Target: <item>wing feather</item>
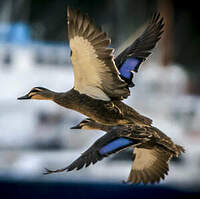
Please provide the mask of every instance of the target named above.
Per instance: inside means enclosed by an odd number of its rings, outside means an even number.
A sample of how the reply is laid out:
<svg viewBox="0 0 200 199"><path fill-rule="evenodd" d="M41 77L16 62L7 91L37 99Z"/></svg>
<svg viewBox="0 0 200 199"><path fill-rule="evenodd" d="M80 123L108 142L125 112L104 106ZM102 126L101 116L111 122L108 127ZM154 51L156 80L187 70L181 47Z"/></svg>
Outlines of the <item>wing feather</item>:
<svg viewBox="0 0 200 199"><path fill-rule="evenodd" d="M161 178L163 179L166 177L164 176L168 174L169 167L168 169L168 163L171 158L173 154L169 151L167 150L163 147L156 145L154 147L150 149L140 148L135 148L134 151L134 161L128 178L128 182L133 183L152 183L159 182Z"/></svg>
<svg viewBox="0 0 200 199"><path fill-rule="evenodd" d="M90 19L87 14L81 14L80 11L74 9L68 8L67 15L68 13L68 34L70 47L72 51L71 59L74 69L74 89L78 91L82 94L85 94L96 99L99 99L107 101L114 98L120 100L128 97L130 94L127 83L119 77L119 72L113 60L113 49L108 47L110 45L111 41L105 32L102 31L101 27L96 26L93 20Z"/></svg>
<svg viewBox="0 0 200 199"><path fill-rule="evenodd" d="M130 146L134 146L141 142L141 140L136 138L134 141L134 139L130 140L127 138L121 138L116 131L115 131L108 133L103 136L100 138L87 150L78 158L68 166L67 167L55 170L47 170L46 174L61 172L65 171L71 171L75 169L78 170L84 167L84 166L87 167L91 164L95 164L97 162L110 155L118 152Z"/></svg>
<svg viewBox="0 0 200 199"><path fill-rule="evenodd" d="M123 65L126 60L131 57L137 59L141 62L139 63L138 67L151 53L151 51L155 46L156 44L160 39L163 32L163 28L164 24L163 22L163 18L161 18L159 13L155 13L153 16L144 32L142 33L140 37L139 37L128 47L117 56L114 61L116 65L120 72L120 69ZM123 73L122 72L121 77L130 85L128 86L132 86L133 85L132 80L133 76L129 76L131 77L128 79L125 78L127 77L123 77Z"/></svg>

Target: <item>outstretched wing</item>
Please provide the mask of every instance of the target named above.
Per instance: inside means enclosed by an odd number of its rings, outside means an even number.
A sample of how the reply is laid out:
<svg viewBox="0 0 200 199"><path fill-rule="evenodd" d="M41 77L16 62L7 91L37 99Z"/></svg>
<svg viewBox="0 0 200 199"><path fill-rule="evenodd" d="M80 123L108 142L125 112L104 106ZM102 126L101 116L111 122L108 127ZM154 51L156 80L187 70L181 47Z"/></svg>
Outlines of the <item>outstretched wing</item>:
<svg viewBox="0 0 200 199"><path fill-rule="evenodd" d="M117 56L114 61L120 73L121 78L125 80L129 85L130 87L135 85L132 83L133 73L131 72L138 72L139 67L142 62L151 54L151 50L155 47L156 44L160 39L163 32L163 28L164 24L163 22L163 18L161 18L159 13L155 13L152 18L147 27L140 37L135 40L132 44Z"/></svg>
<svg viewBox="0 0 200 199"><path fill-rule="evenodd" d="M69 42L71 50L71 57L72 63L74 70L74 89L93 98L108 101L112 98L118 99L122 99L127 98L130 94L127 83L120 78L118 70L113 60L113 49L108 47L111 41L105 32L102 31L100 27L96 26L94 22L86 14L82 14L78 11L74 9L68 8L67 12L68 18L68 32Z"/></svg>
<svg viewBox="0 0 200 199"><path fill-rule="evenodd" d="M91 163L94 164L98 161L99 161L111 154L118 152L130 146L135 146L141 143L141 138L131 139L124 137L119 137L115 130L106 134L100 138L87 150L77 159L71 164L68 166L64 168L56 170L46 170L46 174L55 173L65 171L65 170L70 171L75 169L78 170L84 167L88 167Z"/></svg>
<svg viewBox="0 0 200 199"><path fill-rule="evenodd" d="M169 168L168 167L168 163L171 158L173 154L167 150L163 147L156 145L152 149L142 148L135 148L133 153L134 157L134 158L131 170L127 182L134 183L152 183L159 182L162 177L163 180L168 173Z"/></svg>

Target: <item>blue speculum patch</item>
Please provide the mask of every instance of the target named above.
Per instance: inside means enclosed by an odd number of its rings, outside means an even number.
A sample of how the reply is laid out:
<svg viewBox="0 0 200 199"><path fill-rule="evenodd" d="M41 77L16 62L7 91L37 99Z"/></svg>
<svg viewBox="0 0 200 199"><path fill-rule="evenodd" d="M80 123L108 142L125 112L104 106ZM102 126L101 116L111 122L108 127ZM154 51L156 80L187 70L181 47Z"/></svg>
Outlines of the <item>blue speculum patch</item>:
<svg viewBox="0 0 200 199"><path fill-rule="evenodd" d="M122 76L127 79L130 79L131 77L131 71L133 71L137 72L138 70L139 65L141 62L141 61L135 58L128 58L123 64L120 68L119 71L121 75Z"/></svg>
<svg viewBox="0 0 200 199"><path fill-rule="evenodd" d="M117 149L125 146L129 146L129 145L133 144L132 140L125 138L119 138L115 140L114 140L100 149L99 152L102 156L103 155L107 153L109 153L116 150Z"/></svg>

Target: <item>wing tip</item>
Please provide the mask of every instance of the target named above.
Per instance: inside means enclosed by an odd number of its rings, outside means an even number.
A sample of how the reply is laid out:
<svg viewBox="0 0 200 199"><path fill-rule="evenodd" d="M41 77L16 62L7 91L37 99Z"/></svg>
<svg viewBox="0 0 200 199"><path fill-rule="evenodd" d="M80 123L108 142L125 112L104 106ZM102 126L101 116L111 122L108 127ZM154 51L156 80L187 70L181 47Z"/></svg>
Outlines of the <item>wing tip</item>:
<svg viewBox="0 0 200 199"><path fill-rule="evenodd" d="M150 22L150 24L155 24L159 27L160 31L163 29L165 23L164 22L164 17L162 16L161 15L159 11L155 11L152 16L152 18Z"/></svg>
<svg viewBox="0 0 200 199"><path fill-rule="evenodd" d="M67 6L67 17L69 18L70 17L72 12L73 12L73 8L69 6Z"/></svg>

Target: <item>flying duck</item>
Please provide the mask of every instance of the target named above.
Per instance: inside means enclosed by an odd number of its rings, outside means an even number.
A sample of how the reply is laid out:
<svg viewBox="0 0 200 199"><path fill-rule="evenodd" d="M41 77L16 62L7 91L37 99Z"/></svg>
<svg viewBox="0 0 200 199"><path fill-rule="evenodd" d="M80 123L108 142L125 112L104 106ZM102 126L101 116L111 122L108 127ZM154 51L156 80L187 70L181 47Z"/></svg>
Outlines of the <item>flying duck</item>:
<svg viewBox="0 0 200 199"><path fill-rule="evenodd" d="M87 14L81 14L80 11L68 7L67 11L68 21L68 33L69 43L71 50L71 59L74 71L74 87L70 90L66 92L58 93L42 87L35 87L26 95L18 98L18 100L34 99L39 100L51 100L63 107L77 111L100 123L109 125L126 124L151 125L152 120L140 114L135 110L121 101L130 95L129 87L133 86L132 80L133 76L133 72L137 72L140 65L151 53L157 42L161 37L163 26L163 20L158 13L154 14L147 27L140 37L138 38L127 48L114 59L113 53L113 49L109 47L111 41L107 34L89 18Z"/></svg>
<svg viewBox="0 0 200 199"><path fill-rule="evenodd" d="M87 150L77 159L73 163L66 167L61 169L53 170L46 169L46 172L43 174L48 174L66 171L78 170L84 167L88 167L90 164L94 164L98 161L102 160L103 158L120 151L129 147L133 147L133 161L130 173L127 182L130 183L153 183L151 184L160 182L161 178L164 179L167 174L169 169L168 165L171 158L173 157L177 157L184 151L184 147L174 144L172 140L157 128L152 126L148 126L124 125L113 126L103 125L98 123L88 118L83 121L78 125L71 128L78 129L96 129L108 132L100 138Z"/></svg>

